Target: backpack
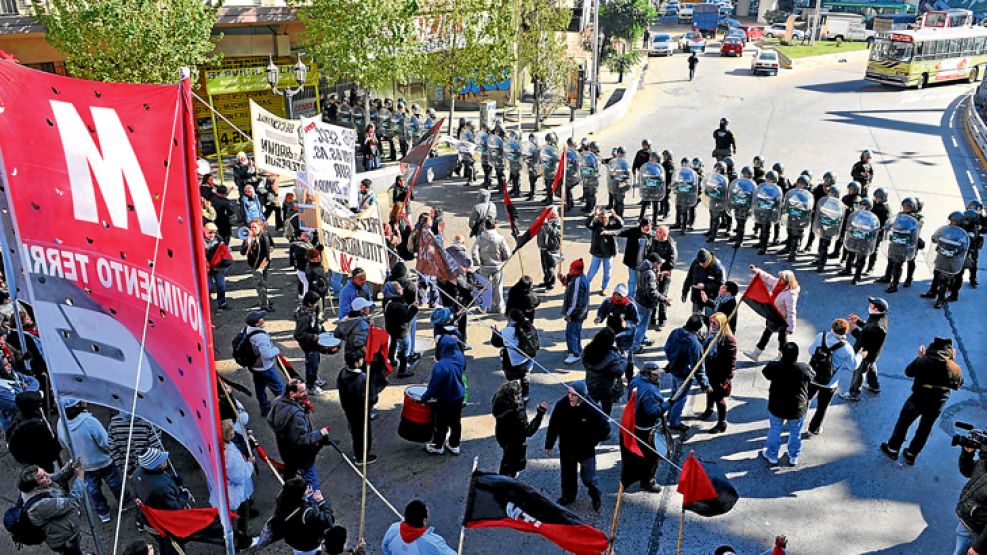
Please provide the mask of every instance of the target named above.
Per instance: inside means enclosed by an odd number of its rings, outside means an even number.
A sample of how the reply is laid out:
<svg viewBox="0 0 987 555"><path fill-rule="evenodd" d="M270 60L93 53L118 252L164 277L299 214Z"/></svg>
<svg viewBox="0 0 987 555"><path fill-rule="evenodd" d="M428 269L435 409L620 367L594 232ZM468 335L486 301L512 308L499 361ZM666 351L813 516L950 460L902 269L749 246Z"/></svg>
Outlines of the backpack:
<svg viewBox="0 0 987 555"><path fill-rule="evenodd" d="M520 351L529 357L535 357L540 349L540 340L537 331L531 323L525 322L515 326L517 346Z"/></svg>
<svg viewBox="0 0 987 555"><path fill-rule="evenodd" d="M250 340L251 337L264 332L261 330L255 330L248 333L245 326L232 340L233 357L236 363L242 367L249 369L255 366L258 362L260 357L259 353L255 350Z"/></svg>
<svg viewBox="0 0 987 555"><path fill-rule="evenodd" d="M819 347L815 351L809 361L809 366L815 371L814 383L821 385L828 385L834 376L833 355L834 351L843 347L846 342L842 341L832 347L827 347L825 343L825 333L822 333Z"/></svg>
<svg viewBox="0 0 987 555"><path fill-rule="evenodd" d="M545 246L544 250L551 253L558 252L561 250L561 236L557 229L549 229L546 233L544 241Z"/></svg>
<svg viewBox="0 0 987 555"><path fill-rule="evenodd" d="M53 497L46 492L33 497L25 503L19 495L16 504L5 511L4 516L4 526L10 534L12 542L17 546L32 545L40 545L47 539L43 528L35 525L28 519L28 510L39 501Z"/></svg>

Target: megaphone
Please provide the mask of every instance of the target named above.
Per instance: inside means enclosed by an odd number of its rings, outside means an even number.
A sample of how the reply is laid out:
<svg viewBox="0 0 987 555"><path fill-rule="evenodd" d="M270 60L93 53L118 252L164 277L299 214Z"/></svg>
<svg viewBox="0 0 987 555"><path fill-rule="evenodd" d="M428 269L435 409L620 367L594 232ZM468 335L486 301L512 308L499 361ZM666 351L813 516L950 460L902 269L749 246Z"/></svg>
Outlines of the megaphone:
<svg viewBox="0 0 987 555"><path fill-rule="evenodd" d="M239 227L236 234L240 240L245 240L249 237L250 231L248 227Z"/></svg>

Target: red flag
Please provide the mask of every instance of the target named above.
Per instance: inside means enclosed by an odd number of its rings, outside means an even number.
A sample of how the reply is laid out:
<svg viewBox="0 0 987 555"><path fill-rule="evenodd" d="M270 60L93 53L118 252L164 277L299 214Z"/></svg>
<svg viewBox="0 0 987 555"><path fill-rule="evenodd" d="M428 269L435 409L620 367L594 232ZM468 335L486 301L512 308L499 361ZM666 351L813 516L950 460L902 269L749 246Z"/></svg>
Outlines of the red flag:
<svg viewBox="0 0 987 555"><path fill-rule="evenodd" d="M621 440L625 449L638 456L643 458L643 454L633 433L636 425L636 410L637 390L635 387L632 391L626 404L621 419Z"/></svg>
<svg viewBox="0 0 987 555"><path fill-rule="evenodd" d="M427 275L435 276L441 280L449 282L454 281L456 277L447 258L446 252L438 242L433 233L428 229L423 228L419 230L419 246L417 256L416 270L420 273Z"/></svg>
<svg viewBox="0 0 987 555"><path fill-rule="evenodd" d="M185 538L210 526L217 518L219 513L218 509L213 507L176 510L154 509L137 500L137 504L150 526L163 536L169 535L179 538Z"/></svg>
<svg viewBox="0 0 987 555"><path fill-rule="evenodd" d="M772 551L771 555L786 555L787 539L785 536L777 536L775 541L775 545Z"/></svg>
<svg viewBox="0 0 987 555"><path fill-rule="evenodd" d="M774 289L770 290L760 274L756 273L743 294L742 301L750 307L776 329L787 325L785 317L774 304L774 300L786 284L783 280L779 280Z"/></svg>
<svg viewBox="0 0 987 555"><path fill-rule="evenodd" d="M261 444L259 444L255 439L254 445L258 454L262 460L266 462L270 462L273 467L280 472L284 472L285 468L284 464L281 462L271 458Z"/></svg>
<svg viewBox="0 0 987 555"><path fill-rule="evenodd" d="M689 455L682 467L682 471L679 478L677 490L683 497L682 504L684 509L697 502L716 499L718 495L713 485L699 461L695 457L691 450Z"/></svg>
<svg viewBox="0 0 987 555"><path fill-rule="evenodd" d="M539 232L546 220L550 219L549 216L553 214L555 207L554 205L549 205L542 211L526 232L517 238L517 242L514 250L515 252L527 244L532 239L537 236Z"/></svg>
<svg viewBox="0 0 987 555"><path fill-rule="evenodd" d="M408 187L408 199L411 200L413 196L413 190L422 168L428 159L432 149L436 142L445 118L442 118L432 126L427 134L423 136L419 142L400 161L402 170L408 169L405 173L406 183Z"/></svg>
<svg viewBox="0 0 987 555"><path fill-rule="evenodd" d="M389 335L385 329L375 326L371 326L369 332L366 348L365 357L365 361L368 365L374 360L374 356L379 354L384 362L386 369L385 377L390 375L394 369L388 356L389 340Z"/></svg>
<svg viewBox="0 0 987 555"><path fill-rule="evenodd" d="M560 154L559 160L551 190L552 190L553 196L561 182L565 169L566 157L566 153L567 149L563 148Z"/></svg>
<svg viewBox="0 0 987 555"><path fill-rule="evenodd" d="M517 210L512 201L508 193L506 185L506 180L500 178L500 182L506 210L512 233L516 238L518 233L516 224L517 214Z"/></svg>

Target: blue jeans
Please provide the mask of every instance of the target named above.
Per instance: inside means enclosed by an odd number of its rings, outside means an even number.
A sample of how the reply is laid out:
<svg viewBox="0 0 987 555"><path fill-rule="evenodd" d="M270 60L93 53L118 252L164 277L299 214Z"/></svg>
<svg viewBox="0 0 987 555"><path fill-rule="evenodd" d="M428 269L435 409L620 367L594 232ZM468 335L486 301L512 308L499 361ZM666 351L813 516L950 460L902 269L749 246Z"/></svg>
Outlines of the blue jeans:
<svg viewBox="0 0 987 555"><path fill-rule="evenodd" d="M973 542L973 534L960 522L958 522L955 533L956 537L955 549L952 555L966 555Z"/></svg>
<svg viewBox="0 0 987 555"><path fill-rule="evenodd" d="M318 374L321 357L319 351L314 351L312 352L305 353L305 379L306 387L311 388L315 386L315 383L318 378Z"/></svg>
<svg viewBox="0 0 987 555"><path fill-rule="evenodd" d="M298 473L299 476L304 479L307 484L313 491L322 489L319 482L319 477L314 464L308 467L300 469Z"/></svg>
<svg viewBox="0 0 987 555"><path fill-rule="evenodd" d="M603 276L602 289L607 289L611 278L611 269L612 258L606 258L592 257L589 273L587 275L587 281L591 285L594 277L599 270L601 263L603 267Z"/></svg>
<svg viewBox="0 0 987 555"><path fill-rule="evenodd" d="M111 464L103 468L95 470L87 470L85 473L85 483L88 494L93 504L93 508L98 515L110 515L111 511L106 498L102 492L102 485L104 481L108 488L113 492L114 496L118 496L122 487L122 476L115 464ZM130 504L133 500L128 490L125 494L124 505Z"/></svg>
<svg viewBox="0 0 987 555"><path fill-rule="evenodd" d="M407 348L407 356L410 357L416 352L416 344L417 322L417 317L409 321L409 332Z"/></svg>
<svg viewBox="0 0 987 555"><path fill-rule="evenodd" d="M285 386L277 370L273 367L268 369L260 372L251 370L252 377L258 402L260 406L262 416L266 417L271 407L271 403L267 395L267 389L275 396L279 396L283 394Z"/></svg>
<svg viewBox="0 0 987 555"><path fill-rule="evenodd" d="M644 307L639 304L637 306L638 309L639 319L635 332L632 350L635 350L640 347L647 333L652 313L653 313L654 309Z"/></svg>
<svg viewBox="0 0 987 555"><path fill-rule="evenodd" d="M226 273L229 268L217 268L208 272L207 277L208 288L210 293L215 291L217 296L217 303L221 306L226 305Z"/></svg>
<svg viewBox="0 0 987 555"><path fill-rule="evenodd" d="M785 420L768 413L769 424L769 428L766 439L765 448L769 459L777 459L781 444L781 435L783 427L786 428L789 434L788 443L788 453L789 459L797 458L800 452L802 440L801 435L804 418Z"/></svg>
<svg viewBox="0 0 987 555"><path fill-rule="evenodd" d="M573 321L566 322L565 333L565 338L568 352L573 355L581 357L582 354L581 339L583 325L583 321Z"/></svg>
<svg viewBox="0 0 987 555"><path fill-rule="evenodd" d="M681 394L673 403L669 412L669 424L675 426L680 425L682 415L693 380L691 378L683 390ZM673 375L672 376L672 394L674 394L686 381Z"/></svg>
<svg viewBox="0 0 987 555"><path fill-rule="evenodd" d="M636 269L632 268L628 268L628 278L627 282L628 290L628 296L633 299L636 291L637 279L637 273Z"/></svg>

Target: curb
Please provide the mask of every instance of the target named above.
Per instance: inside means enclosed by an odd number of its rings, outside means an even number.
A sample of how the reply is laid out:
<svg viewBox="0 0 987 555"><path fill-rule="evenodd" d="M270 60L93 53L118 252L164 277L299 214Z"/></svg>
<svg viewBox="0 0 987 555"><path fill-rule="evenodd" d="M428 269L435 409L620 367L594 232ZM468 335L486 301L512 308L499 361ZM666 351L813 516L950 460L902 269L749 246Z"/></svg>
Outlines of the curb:
<svg viewBox="0 0 987 555"><path fill-rule="evenodd" d="M870 49L858 50L798 58L790 58L782 52L771 46L764 48L775 51L779 57L780 65L786 69L795 69L809 67L813 67L832 63L856 61L861 58L865 60L869 55Z"/></svg>
<svg viewBox="0 0 987 555"><path fill-rule="evenodd" d="M966 137L970 144L971 148L985 171L987 171L987 154L984 153L987 148L987 125L985 125L975 107L974 98L975 93L970 92L965 101L966 107L963 119L963 126Z"/></svg>

